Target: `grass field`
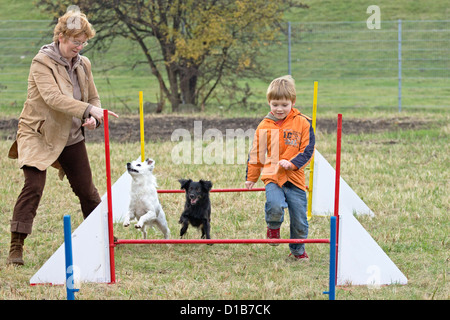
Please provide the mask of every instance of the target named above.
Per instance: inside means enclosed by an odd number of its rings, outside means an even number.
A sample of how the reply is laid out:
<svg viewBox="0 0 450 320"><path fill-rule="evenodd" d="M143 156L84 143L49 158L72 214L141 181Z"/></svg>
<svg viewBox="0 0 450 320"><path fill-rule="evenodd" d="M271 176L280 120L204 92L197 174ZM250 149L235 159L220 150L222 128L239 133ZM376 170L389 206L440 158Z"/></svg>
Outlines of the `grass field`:
<svg viewBox="0 0 450 320"><path fill-rule="evenodd" d="M348 135L343 137L342 176L375 213L375 218L359 218L360 222L405 275L408 279L408 286L394 285L373 289L362 287L340 287L337 291L337 299L448 299L450 292L448 280L449 173L448 169L449 157L448 148L450 130L448 115L437 119L424 114L422 118L431 120L429 129L396 131L374 134ZM286 245L272 247L265 245L174 245L170 246L122 245L116 249L118 283L113 286L97 284L83 284L77 299L327 299L321 292L326 290L328 278L328 245L310 244L306 247L311 258L308 263L300 264L284 261L289 252ZM1 161L0 209L1 214L0 253L0 296L4 299L65 299L65 291L63 287L29 286L29 279L51 255L63 241L62 216L71 213L74 228L81 222L81 214L76 198L72 195L67 181L58 181L55 170L49 170L46 188L32 234L26 241L25 253L26 267L16 268L4 265L8 247L10 214L21 185L21 172L7 159ZM258 193L245 194L212 194L213 212L212 235L216 238L264 238L265 227L263 211L265 195ZM245 165L174 165L166 159L174 146L173 142L146 143L146 154L155 158L157 165L155 169L161 188L178 188L177 179L183 177L211 179L217 188L242 187L245 173ZM125 171L125 163L139 154L140 143L118 144L112 143L111 148L113 182ZM172 232L175 236L179 230L178 220L183 204L183 195L164 194L160 196ZM88 144L96 184L101 194L105 193L104 150L102 144ZM318 133L318 148L333 166L336 134L325 135ZM310 238L328 237L329 218L313 217L310 223ZM116 225L115 232L119 238L140 238L139 232ZM10 142L1 141L0 152L5 155ZM196 239L200 234L191 229L187 237ZM282 226L282 236L288 236L288 222ZM149 237L160 237L159 233L151 232Z"/></svg>
<svg viewBox="0 0 450 320"><path fill-rule="evenodd" d="M376 215L372 218L360 217L359 221L409 280L407 286L394 285L373 289L361 286L338 287L336 297L340 300L426 300L433 299L446 300L450 299L449 270L449 211L450 115L446 106L424 107L430 104L424 99L407 103L416 107L406 108L399 115L390 94L396 95L396 80L380 80L368 86L361 82L335 79L319 81L319 118L334 118L342 112L344 128L346 119L387 119L391 121L418 119L430 124L418 130L394 130L377 133L349 134L343 136L341 175ZM215 299L324 300L328 297L322 294L328 287L328 246L317 244L307 245L310 262L299 264L287 261L288 245L276 247L265 245L231 245L121 245L116 250L117 285L83 284L76 296L79 300L142 299ZM59 182L55 169L48 170L46 187L31 236L27 238L25 248L25 267L15 268L5 264L9 246L9 222L14 204L23 184L22 172L5 156L12 141L0 141L0 300L66 299L65 287L29 286L29 279L63 242L63 215L72 215L72 229L83 221L79 205L66 180ZM264 209L264 194L260 193L212 194L213 210L212 235L216 238L263 238L265 234ZM158 162L155 170L161 189L178 188L178 178L211 179L216 188L243 187L245 172L245 165L175 165L167 158L175 144L171 142L146 142L146 153ZM119 42L104 58L110 66L121 64L105 75L98 66L94 75L105 106L127 112L117 97L136 91L136 99L125 102L137 112L137 91L144 90L146 98L153 99L153 80L147 77L145 69L129 70L137 47L130 46L128 59L118 54L129 44ZM287 19L293 21L365 21L366 2L356 1L306 1L311 9L288 14ZM447 19L449 11L446 1L377 1L382 10L382 19L390 20L403 19ZM263 115L267 111L263 105L266 82L254 80L251 84L256 107L247 109L210 107L202 116L218 116L229 117ZM124 173L126 162L138 158L141 146L136 142L123 144L111 143L112 178L114 182ZM0 1L0 19L49 19L26 1ZM95 181L101 195L106 192L103 144L89 143L88 148ZM164 194L160 196L173 236L179 232L178 220L183 204L183 195ZM334 167L336 135L317 132L317 148ZM298 79L299 103L305 113L311 116L312 80ZM11 103L1 105L0 118L18 117L25 95L22 91L11 95ZM314 217L310 222L310 238L328 237L329 218ZM10 74L9 80L18 82L16 90L21 91L28 72L28 65L18 60L18 69L2 71ZM116 225L115 232L120 238L140 238L139 232ZM435 93L441 96L449 95L448 78ZM282 237L288 237L288 218L282 227ZM188 238L198 238L199 234L190 228ZM36 53L28 48L24 55L30 59ZM157 231L151 231L149 237L161 237ZM331 105L337 96L343 103ZM418 86L434 86L422 81Z"/></svg>
<svg viewBox="0 0 450 320"><path fill-rule="evenodd" d="M382 23L381 30L368 30L365 21L370 16L366 13L367 3L360 0L340 2L316 0L306 2L311 8L304 10L292 10L286 13L285 20L292 22L292 75L296 79L299 94L298 105L309 105L311 85L314 80L320 80L322 90L321 105L336 108L346 107L353 108L385 108L396 111L398 106L397 41L397 19L407 20L403 26L403 58L402 103L404 109L448 106L450 64L448 58L448 23L449 10L446 2L442 0L431 3L423 1L379 1ZM52 27L48 25L51 16L40 11L28 1L10 1L0 0L0 36L2 43L0 50L0 103L3 115L17 116L26 96L26 81L31 60L42 45L51 42ZM156 102L159 91L156 80L151 75L148 65L141 63L132 68L135 63L144 60L139 45L117 37L106 52L87 51L86 55L92 60L95 80L105 107L123 113L136 113L138 91L144 91L144 101ZM264 94L268 81L275 77L288 73L286 36L281 34L261 59L262 64L268 71L267 80L241 79L240 83L248 83L251 91L247 107L238 106L237 111L246 114L259 114L261 106L265 105ZM219 94L206 105L207 114L216 114L218 109L225 113L230 112L228 98ZM440 22L421 23L417 20L440 20ZM167 102L165 112L171 112Z"/></svg>

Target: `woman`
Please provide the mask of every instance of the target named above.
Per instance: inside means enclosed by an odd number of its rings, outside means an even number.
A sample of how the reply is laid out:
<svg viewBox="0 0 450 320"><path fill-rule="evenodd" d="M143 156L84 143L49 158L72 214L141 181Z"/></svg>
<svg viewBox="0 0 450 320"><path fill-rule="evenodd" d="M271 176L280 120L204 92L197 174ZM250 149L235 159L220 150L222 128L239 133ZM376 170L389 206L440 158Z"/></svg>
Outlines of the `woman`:
<svg viewBox="0 0 450 320"><path fill-rule="evenodd" d="M59 19L54 31L53 43L43 46L32 61L28 81L28 94L19 121L16 140L9 152L9 157L18 159L19 166L23 171L25 179L24 185L15 205L11 222L11 243L7 264L23 265L23 247L25 238L32 232L33 221L42 195L46 179L46 169L50 166L57 168L61 179L66 175L73 190L79 199L84 219L100 203L101 199L94 185L84 140L84 128L93 130L103 122L103 111L93 79L90 61L79 53L95 33L85 15L75 11L69 11ZM108 112L113 116L118 117L114 112Z"/></svg>

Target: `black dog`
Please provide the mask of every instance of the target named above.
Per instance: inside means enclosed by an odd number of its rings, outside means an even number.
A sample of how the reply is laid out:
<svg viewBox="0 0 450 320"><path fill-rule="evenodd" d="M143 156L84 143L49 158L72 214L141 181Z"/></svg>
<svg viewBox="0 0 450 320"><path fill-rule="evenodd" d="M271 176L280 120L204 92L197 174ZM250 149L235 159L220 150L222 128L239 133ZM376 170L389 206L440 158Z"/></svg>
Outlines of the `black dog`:
<svg viewBox="0 0 450 320"><path fill-rule="evenodd" d="M181 189L185 189L186 193L186 199L184 211L182 213L179 222L182 226L180 232L180 237L182 237L187 231L189 223L193 226L202 230L202 239L210 239L210 225L211 205L209 196L209 192L212 187L212 182L202 180L195 182L190 179L186 180L184 179L180 179Z"/></svg>

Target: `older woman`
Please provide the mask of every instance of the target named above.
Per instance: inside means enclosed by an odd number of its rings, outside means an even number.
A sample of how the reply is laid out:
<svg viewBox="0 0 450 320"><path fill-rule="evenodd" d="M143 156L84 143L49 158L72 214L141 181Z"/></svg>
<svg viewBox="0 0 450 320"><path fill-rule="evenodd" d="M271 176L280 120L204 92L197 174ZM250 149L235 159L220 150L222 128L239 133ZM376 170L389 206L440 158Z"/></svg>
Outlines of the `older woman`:
<svg viewBox="0 0 450 320"><path fill-rule="evenodd" d="M89 59L79 54L95 33L85 15L75 11L70 11L58 19L54 32L53 43L43 46L32 61L28 81L28 93L18 124L17 138L9 152L9 157L18 159L19 166L23 171L25 182L14 208L10 225L11 229L11 244L7 264L23 265L23 250L24 240L32 231L33 222L43 191L46 179L46 169L50 166L57 168L61 179L66 175L73 191L79 198L84 219L101 201L97 190L93 183L91 171L84 141L84 128L93 130L103 122L103 111L93 78ZM117 117L114 112L109 113Z"/></svg>

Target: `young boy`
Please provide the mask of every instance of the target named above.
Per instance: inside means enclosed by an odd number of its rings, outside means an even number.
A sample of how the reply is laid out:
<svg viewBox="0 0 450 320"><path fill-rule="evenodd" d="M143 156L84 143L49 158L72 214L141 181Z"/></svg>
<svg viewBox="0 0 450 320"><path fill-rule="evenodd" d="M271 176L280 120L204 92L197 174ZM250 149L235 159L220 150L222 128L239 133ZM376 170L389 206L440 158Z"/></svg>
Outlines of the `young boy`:
<svg viewBox="0 0 450 320"><path fill-rule="evenodd" d="M245 185L247 189L252 189L260 176L265 185L266 198L265 211L265 218L267 225L267 239L280 239L280 228L284 218L284 209L288 207L290 218L290 239L306 239L308 234L307 203L304 168L309 162L314 152L315 144L315 138L311 120L293 107L296 101L296 93L294 79L289 75L273 80L267 90L267 98L271 110L258 126L256 130L247 165L247 172ZM288 244L291 252L289 256L299 260L308 259L304 244Z"/></svg>

